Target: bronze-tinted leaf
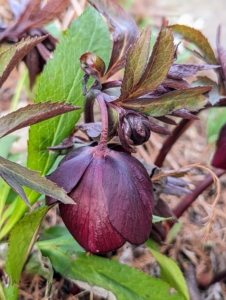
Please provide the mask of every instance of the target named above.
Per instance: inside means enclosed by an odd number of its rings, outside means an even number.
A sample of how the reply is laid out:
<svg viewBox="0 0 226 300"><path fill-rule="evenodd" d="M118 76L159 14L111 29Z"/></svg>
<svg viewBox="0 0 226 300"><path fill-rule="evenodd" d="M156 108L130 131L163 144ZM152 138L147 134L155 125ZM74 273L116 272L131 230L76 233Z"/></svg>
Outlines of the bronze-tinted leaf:
<svg viewBox="0 0 226 300"><path fill-rule="evenodd" d="M0 175L22 198L28 204L28 200L25 195L22 191L22 186L25 186L38 192L53 197L66 204L70 204L75 203L67 195L65 191L52 182L43 177L39 176L37 172L32 171L16 163L10 161L0 156Z"/></svg>
<svg viewBox="0 0 226 300"><path fill-rule="evenodd" d="M165 78L168 72L173 60L174 56L174 51L173 36L171 30L163 24L163 25L159 34L156 42L153 49L152 53L145 70L139 82L135 88L131 91L129 97L121 101L127 101L133 98L133 99L150 92L157 88L162 82Z"/></svg>
<svg viewBox="0 0 226 300"><path fill-rule="evenodd" d="M42 27L54 19L58 17L60 13L62 13L67 6L68 4L68 0L55 0L53 1L49 0L45 6L44 6L40 9L34 14L31 15L30 20L31 18L30 22L29 29L32 29Z"/></svg>
<svg viewBox="0 0 226 300"><path fill-rule="evenodd" d="M127 102L123 102L123 107L129 109L135 110L155 117L162 116L169 114L176 110L183 108L191 111L195 111L203 107L206 102L206 98L201 94L208 92L213 87L209 86L205 86L201 87L197 87L188 89L180 90L176 90L168 93L156 99L142 98L132 101Z"/></svg>
<svg viewBox="0 0 226 300"><path fill-rule="evenodd" d="M7 115L1 118L0 119L0 138L18 129L35 124L48 119L67 112L73 111L79 109L79 107L74 106L70 104L61 102L57 103L51 103L49 100L48 102L29 105Z"/></svg>
<svg viewBox="0 0 226 300"><path fill-rule="evenodd" d="M200 31L188 26L176 24L176 25L169 26L175 34L176 33L182 35L183 37L191 42L197 46L204 56L205 60L210 64L217 64L217 61L214 52L207 39Z"/></svg>
<svg viewBox="0 0 226 300"><path fill-rule="evenodd" d="M169 73L168 71L167 77L175 79L182 79L182 78L191 76L195 74L199 71L217 68L221 67L217 65L210 65L192 64L173 64L170 68Z"/></svg>
<svg viewBox="0 0 226 300"><path fill-rule="evenodd" d="M40 5L41 1L39 0L30 0L24 10L20 16L15 22L8 26L6 30L0 35L0 41L7 37L12 38L19 38L25 32L32 29L36 29L42 27L51 21L55 18L59 16L67 6L69 0L55 0L53 1L49 0L45 6L41 7Z"/></svg>
<svg viewBox="0 0 226 300"><path fill-rule="evenodd" d="M130 93L138 83L140 80L143 74L148 60L150 49L151 27L147 26L143 31L133 48L132 46L131 46L128 52L126 64L125 69L124 76L121 88L121 94L120 99L124 99L128 98Z"/></svg>
<svg viewBox="0 0 226 300"><path fill-rule="evenodd" d="M126 54L130 46L134 44L139 34L139 32L136 24L132 17L119 6L116 0L88 0L89 3L102 14L103 14L114 28L114 32L113 39L114 43L113 44L111 59L109 64L107 72L104 77L103 81L110 77L118 71L124 67L126 59Z"/></svg>
<svg viewBox="0 0 226 300"><path fill-rule="evenodd" d="M221 28L222 27L218 26L217 33L217 46L218 58L223 72L224 78L225 81L226 79L226 50L221 46L220 41L220 34Z"/></svg>
<svg viewBox="0 0 226 300"><path fill-rule="evenodd" d="M10 73L13 69L24 56L33 48L39 43L43 41L47 36L41 36L43 37L27 38L26 40L22 40L18 43L9 48L5 51L0 54L0 87L1 87L5 80L6 80Z"/></svg>

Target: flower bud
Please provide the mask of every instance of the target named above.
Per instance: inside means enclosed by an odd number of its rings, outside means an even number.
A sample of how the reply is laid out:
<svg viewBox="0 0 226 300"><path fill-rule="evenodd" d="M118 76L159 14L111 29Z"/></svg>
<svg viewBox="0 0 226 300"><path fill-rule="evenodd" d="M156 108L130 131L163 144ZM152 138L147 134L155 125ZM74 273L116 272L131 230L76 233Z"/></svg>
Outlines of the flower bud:
<svg viewBox="0 0 226 300"><path fill-rule="evenodd" d="M140 113L130 110L124 110L124 112L119 114L119 125L118 134L123 147L127 150L132 151L131 145L135 146L140 145L148 141L150 137L150 131L152 131L165 134L169 134L169 130L154 123L149 120L148 117Z"/></svg>

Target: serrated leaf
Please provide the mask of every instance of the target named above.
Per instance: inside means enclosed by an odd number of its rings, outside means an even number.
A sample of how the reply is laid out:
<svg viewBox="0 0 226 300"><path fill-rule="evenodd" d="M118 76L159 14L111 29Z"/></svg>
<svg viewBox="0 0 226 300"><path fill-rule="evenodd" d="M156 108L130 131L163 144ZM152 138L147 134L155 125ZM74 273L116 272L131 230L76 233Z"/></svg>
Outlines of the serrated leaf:
<svg viewBox="0 0 226 300"><path fill-rule="evenodd" d="M34 29L38 29L42 27L60 15L68 5L68 0L57 0L53 1L49 0L43 7L41 4L41 0L30 0L21 5L20 10L24 9L23 12L20 12L16 19L16 21L9 25L6 29L0 36L0 40L8 38L20 38L26 31Z"/></svg>
<svg viewBox="0 0 226 300"><path fill-rule="evenodd" d="M109 32L100 14L91 7L88 8L70 27L67 34L58 45L54 53L54 60L49 60L41 76L38 87L37 93L35 99L35 103L44 102L50 99L55 103L61 99L76 106L83 106L84 98L82 92L82 79L84 74L80 67L79 57L88 50L95 53L102 58L105 62L108 61L110 52L110 39ZM80 117L83 110L78 111L62 115L43 122L36 125L31 126L30 131L28 145L28 167L34 170L38 170L44 175L48 172L57 157L56 153L48 151L47 147L51 147L60 144L63 139L69 136L70 132Z"/></svg>
<svg viewBox="0 0 226 300"><path fill-rule="evenodd" d="M187 287L186 282L182 273L177 264L173 260L158 252L150 248L149 249L149 250L156 259L160 266L161 272L161 279L168 283L183 295L183 296L185 300L189 300L190 298Z"/></svg>
<svg viewBox="0 0 226 300"><path fill-rule="evenodd" d="M5 51L0 54L0 87L1 87L5 80L6 80L10 73L13 69L26 54L31 51L31 49L35 47L38 43L42 42L47 36L44 36L40 37L28 38L24 40L23 40L9 48Z"/></svg>
<svg viewBox="0 0 226 300"><path fill-rule="evenodd" d="M51 181L43 177L39 176L37 172L32 171L16 163L10 161L0 156L0 175L12 188L15 192L19 194L24 201L28 204L29 202L21 186L25 186L42 194L48 195L57 199L64 203L70 204L74 204L71 198L67 196L66 192Z"/></svg>
<svg viewBox="0 0 226 300"><path fill-rule="evenodd" d="M67 6L68 4L68 0L56 0L52 1L50 0L45 4L47 5L43 6L38 10L31 15L30 14L29 23L29 29L33 29L42 27L51 21L59 16L64 10Z"/></svg>
<svg viewBox="0 0 226 300"><path fill-rule="evenodd" d="M198 76L196 81L194 81L192 82L192 86L199 86L203 85L204 86L209 85L207 86L212 86L212 90L210 91L209 92L208 97L208 101L213 105L214 105L222 99L226 97L225 96L221 96L219 90L219 85L215 82L213 81L209 78L205 76Z"/></svg>
<svg viewBox="0 0 226 300"><path fill-rule="evenodd" d="M204 57L205 60L210 64L217 64L217 61L214 52L207 39L200 31L188 26L176 24L177 25L173 25L169 26L175 34L176 33L182 35L183 37L191 42L197 46L202 53Z"/></svg>
<svg viewBox="0 0 226 300"><path fill-rule="evenodd" d="M124 76L121 88L121 94L120 98L123 99L129 98L128 97L131 91L140 80L142 76L146 66L149 55L150 48L151 28L150 26L147 26L142 32L139 38L133 47L132 45L128 51L125 69Z"/></svg>
<svg viewBox="0 0 226 300"><path fill-rule="evenodd" d="M157 99L150 99L140 98L135 101L123 102L123 107L135 110L146 114L154 117L163 116L171 113L176 110L183 108L191 111L195 111L203 107L206 102L206 98L202 94L209 91L211 88L211 86L205 86L201 87L197 87L188 89L180 90L176 90L163 95Z"/></svg>
<svg viewBox="0 0 226 300"><path fill-rule="evenodd" d="M12 132L21 128L35 124L61 114L80 109L76 107L71 104L63 103L64 102L58 103L51 103L49 100L48 102L29 105L7 115L1 118L0 119L0 138Z"/></svg>
<svg viewBox="0 0 226 300"><path fill-rule="evenodd" d="M51 207L46 206L38 210L33 211L32 213L28 214L16 224L16 225L12 230L10 234L9 243L8 253L6 263L6 271L10 278L10 284L8 290L13 289L15 294L11 294L11 300L17 300L18 296L16 292L18 292L18 286L20 278L21 273L28 256L31 250L36 239L41 222L43 218L47 212Z"/></svg>
<svg viewBox="0 0 226 300"><path fill-rule="evenodd" d="M85 253L75 252L77 258L73 258L74 255L69 256L66 253L51 245L41 246L38 244L44 256L48 256L55 270L63 276L67 277L87 283L93 287L97 286L107 291L111 292L112 299L125 300L131 299L136 300L146 300L150 299L161 300L163 299L182 300L182 296L177 293L171 294L169 292L170 286L161 280L151 277L135 269L111 260L92 255L88 256ZM116 297L114 299L112 294Z"/></svg>
<svg viewBox="0 0 226 300"><path fill-rule="evenodd" d="M139 32L136 24L132 17L121 7L118 4L116 0L88 0L89 3L94 7L102 14L103 14L114 28L113 41L113 45L111 57L107 72L103 78L103 82L124 67L126 59L126 55L130 45L133 45L139 35Z"/></svg>
<svg viewBox="0 0 226 300"><path fill-rule="evenodd" d="M145 70L139 82L135 88L131 91L129 96L127 99L123 99L122 102L126 102L130 99L139 97L152 91L156 88L162 83L166 76L172 63L174 55L174 51L173 36L171 30L164 25L163 25L155 43L152 53Z"/></svg>
<svg viewBox="0 0 226 300"><path fill-rule="evenodd" d="M217 65L210 65L192 64L173 64L170 68L168 74L166 75L170 78L177 79L182 79L182 78L191 76L195 74L199 71L213 69L221 67Z"/></svg>

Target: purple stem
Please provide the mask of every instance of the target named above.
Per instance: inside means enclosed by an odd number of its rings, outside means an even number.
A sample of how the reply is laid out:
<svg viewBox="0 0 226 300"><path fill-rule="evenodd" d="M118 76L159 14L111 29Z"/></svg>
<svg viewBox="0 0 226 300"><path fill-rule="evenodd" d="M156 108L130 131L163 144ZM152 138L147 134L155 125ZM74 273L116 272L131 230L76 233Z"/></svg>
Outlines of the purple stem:
<svg viewBox="0 0 226 300"><path fill-rule="evenodd" d="M106 103L102 95L100 94L98 94L96 98L100 107L102 120L102 128L99 145L102 148L106 148L108 139L108 113Z"/></svg>
<svg viewBox="0 0 226 300"><path fill-rule="evenodd" d="M195 189L189 194L185 196L183 200L179 203L173 211L173 213L177 218L181 217L181 216L203 191L213 183L213 178L211 175L207 175L205 179L197 185ZM226 170L220 169L215 169L214 172L215 173L217 177L221 177L222 175L226 173ZM170 228L175 224L175 221L169 221L167 222Z"/></svg>
<svg viewBox="0 0 226 300"><path fill-rule="evenodd" d="M163 144L161 149L154 163L156 166L161 167L163 163L166 156L174 144L177 140L185 131L193 122L194 120L183 119L173 131L171 135L167 138Z"/></svg>

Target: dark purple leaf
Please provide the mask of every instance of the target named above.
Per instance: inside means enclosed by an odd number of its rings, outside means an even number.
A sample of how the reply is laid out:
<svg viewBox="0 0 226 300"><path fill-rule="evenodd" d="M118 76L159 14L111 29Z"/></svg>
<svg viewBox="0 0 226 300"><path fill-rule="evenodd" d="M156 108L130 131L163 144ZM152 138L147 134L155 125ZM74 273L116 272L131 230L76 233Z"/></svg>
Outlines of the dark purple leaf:
<svg viewBox="0 0 226 300"><path fill-rule="evenodd" d="M226 169L226 123L222 128L220 132L218 140L216 146L216 151L213 158L212 163L213 166L217 168L224 169Z"/></svg>
<svg viewBox="0 0 226 300"><path fill-rule="evenodd" d="M107 72L102 80L104 81L123 68L125 64L126 60L126 55L130 45L134 45L135 42L139 34L139 32L136 24L132 17L119 6L116 0L88 0L89 3L102 14L103 14L114 28L113 41L113 47L110 61Z"/></svg>
<svg viewBox="0 0 226 300"><path fill-rule="evenodd" d="M33 49L36 45L44 40L48 36L41 36L43 37L27 38L26 40L22 40L18 43L9 48L5 51L0 54L0 63L1 67L0 72L0 87L1 87L5 80L6 80L10 73L13 69L25 55Z"/></svg>
<svg viewBox="0 0 226 300"><path fill-rule="evenodd" d="M182 79L182 78L191 76L195 74L199 71L213 69L219 68L221 66L217 65L209 65L191 64L173 64L170 68L169 73L168 71L167 77L174 79Z"/></svg>
<svg viewBox="0 0 226 300"><path fill-rule="evenodd" d="M49 0L45 6L41 7L41 0L30 0L27 4L23 12L20 16L15 22L8 26L8 28L0 35L0 40L7 38L20 38L23 33L29 30L41 28L42 27L60 15L67 6L69 0L55 0L53 1Z"/></svg>
<svg viewBox="0 0 226 300"><path fill-rule="evenodd" d="M16 111L9 114L1 118L0 119L0 138L14 131L24 127L32 125L56 116L61 114L79 109L79 107L74 106L70 104L62 102L58 102L52 103L49 100L48 102L29 105Z"/></svg>

